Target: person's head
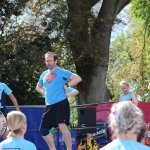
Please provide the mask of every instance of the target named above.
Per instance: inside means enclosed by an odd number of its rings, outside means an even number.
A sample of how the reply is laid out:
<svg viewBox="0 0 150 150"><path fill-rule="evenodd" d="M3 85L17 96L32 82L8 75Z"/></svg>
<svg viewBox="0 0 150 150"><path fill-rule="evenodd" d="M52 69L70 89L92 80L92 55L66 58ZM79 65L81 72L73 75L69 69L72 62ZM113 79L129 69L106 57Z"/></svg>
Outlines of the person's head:
<svg viewBox="0 0 150 150"><path fill-rule="evenodd" d="M144 122L142 116L143 118L143 114L141 110L133 104L131 102L127 101L125 102L120 102L115 105L111 108L111 111L109 117L109 125L112 130L116 136L117 138L120 134L124 134L128 133L137 135L140 131L140 129L143 125Z"/></svg>
<svg viewBox="0 0 150 150"><path fill-rule="evenodd" d="M7 123L9 130L10 128L10 132L8 136L9 137L15 137L17 135L24 135L24 134L26 131L27 126L26 123L26 117L22 112L18 111L12 111L8 113L7 116Z"/></svg>
<svg viewBox="0 0 150 150"><path fill-rule="evenodd" d="M122 80L120 83L121 91L122 89L123 93L127 94L129 92L130 86L129 88L129 84L126 80Z"/></svg>
<svg viewBox="0 0 150 150"><path fill-rule="evenodd" d="M45 55L45 61L46 65L48 68L48 69L52 70L53 69L57 66L58 60L58 58L56 54L52 52L47 52Z"/></svg>
<svg viewBox="0 0 150 150"><path fill-rule="evenodd" d="M143 125L140 129L140 132L138 133L137 140L139 142L145 144L145 137L147 129L146 124L144 122Z"/></svg>
<svg viewBox="0 0 150 150"><path fill-rule="evenodd" d="M92 134L91 133L87 133L87 139L88 139L92 138Z"/></svg>

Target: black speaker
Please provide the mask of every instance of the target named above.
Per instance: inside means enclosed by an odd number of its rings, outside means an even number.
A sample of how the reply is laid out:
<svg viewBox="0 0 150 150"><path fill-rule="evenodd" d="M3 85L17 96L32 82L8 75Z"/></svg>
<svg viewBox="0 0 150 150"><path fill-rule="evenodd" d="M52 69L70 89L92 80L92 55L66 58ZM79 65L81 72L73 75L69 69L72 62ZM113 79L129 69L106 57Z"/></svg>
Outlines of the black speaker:
<svg viewBox="0 0 150 150"><path fill-rule="evenodd" d="M79 133L81 134L94 133L96 132L96 108L78 108L78 128L82 128L83 129L79 129Z"/></svg>

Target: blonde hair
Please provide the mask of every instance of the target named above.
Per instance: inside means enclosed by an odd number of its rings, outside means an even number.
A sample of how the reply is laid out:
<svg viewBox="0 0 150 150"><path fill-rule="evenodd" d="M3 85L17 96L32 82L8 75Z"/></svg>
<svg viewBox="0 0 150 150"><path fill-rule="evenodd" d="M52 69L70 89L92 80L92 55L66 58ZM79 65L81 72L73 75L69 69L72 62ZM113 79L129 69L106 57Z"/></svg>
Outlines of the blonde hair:
<svg viewBox="0 0 150 150"><path fill-rule="evenodd" d="M143 114L141 110L133 104L131 102L127 101L125 102L120 102L115 105L111 108L111 112L109 116L109 124L110 128L111 128L116 136L117 136L121 133L136 133L140 132L141 127L142 127L144 122L142 116L143 118Z"/></svg>
<svg viewBox="0 0 150 150"><path fill-rule="evenodd" d="M120 86L124 86L125 85L129 87L129 83L125 80L123 80L120 82Z"/></svg>
<svg viewBox="0 0 150 150"><path fill-rule="evenodd" d="M10 130L10 132L7 137L9 138L10 137L15 137L16 134L22 133L22 126L25 122L26 124L26 117L22 112L18 111L12 111L8 113L7 116L7 123L8 127Z"/></svg>

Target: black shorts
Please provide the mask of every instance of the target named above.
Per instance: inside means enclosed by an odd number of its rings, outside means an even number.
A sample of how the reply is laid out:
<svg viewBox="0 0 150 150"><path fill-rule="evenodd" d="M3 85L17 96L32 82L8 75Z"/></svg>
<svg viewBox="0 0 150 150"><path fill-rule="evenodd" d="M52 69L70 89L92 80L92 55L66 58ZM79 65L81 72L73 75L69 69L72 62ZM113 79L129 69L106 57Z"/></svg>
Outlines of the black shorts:
<svg viewBox="0 0 150 150"><path fill-rule="evenodd" d="M1 107L0 110L4 115L6 117L8 112L6 107L4 105L2 109Z"/></svg>
<svg viewBox="0 0 150 150"><path fill-rule="evenodd" d="M41 122L40 128L46 128L51 129L52 127L56 127L59 125L57 124L64 123L67 125L69 125L70 109L68 99L66 99L64 100L52 105L48 105L45 107Z"/></svg>

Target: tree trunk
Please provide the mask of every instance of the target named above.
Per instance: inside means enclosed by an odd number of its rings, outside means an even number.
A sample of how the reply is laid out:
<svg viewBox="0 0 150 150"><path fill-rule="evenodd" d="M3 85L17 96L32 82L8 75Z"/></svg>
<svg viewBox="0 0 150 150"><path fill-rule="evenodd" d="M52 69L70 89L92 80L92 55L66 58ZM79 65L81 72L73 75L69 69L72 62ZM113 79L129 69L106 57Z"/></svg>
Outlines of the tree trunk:
<svg viewBox="0 0 150 150"><path fill-rule="evenodd" d="M71 50L72 52L76 67L77 74L78 74L82 77L83 81L79 83L77 87L79 91L78 100L78 104L88 103L105 102L109 100L109 92L106 85L106 79L108 67L109 57L109 50L111 34L113 24L117 14L132 0L103 0L101 8L97 18L92 17L91 11L92 5L96 3L96 2L92 0L84 1L79 1L77 0L74 2L67 0L69 9L68 15L68 19L66 27L66 36L69 41Z"/></svg>

